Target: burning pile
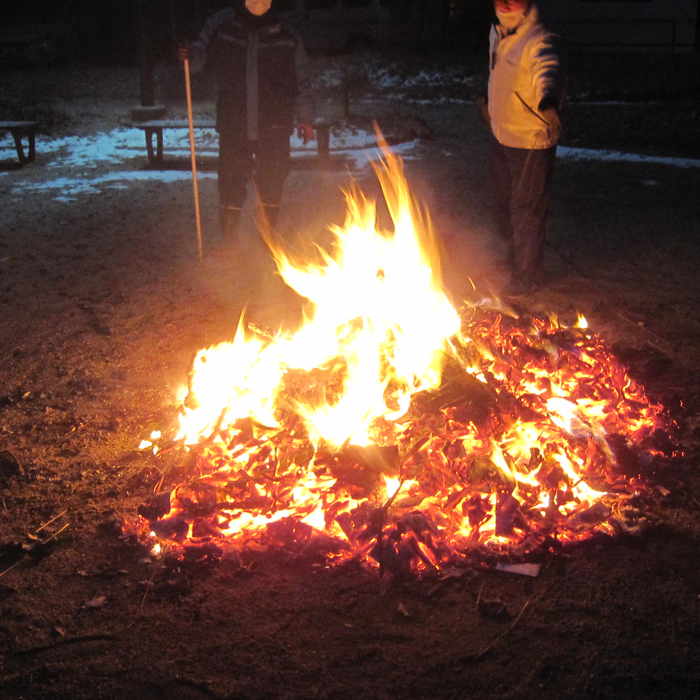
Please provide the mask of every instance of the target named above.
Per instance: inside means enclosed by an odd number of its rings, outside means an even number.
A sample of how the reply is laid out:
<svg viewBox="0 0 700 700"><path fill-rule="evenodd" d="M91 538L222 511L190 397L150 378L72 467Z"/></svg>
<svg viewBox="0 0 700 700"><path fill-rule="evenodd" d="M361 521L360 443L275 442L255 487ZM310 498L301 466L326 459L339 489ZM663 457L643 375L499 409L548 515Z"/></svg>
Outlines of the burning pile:
<svg viewBox="0 0 700 700"><path fill-rule="evenodd" d="M195 359L176 434L150 437L141 447L162 454L164 446L180 446L192 465L190 476L169 494L160 494L139 509L153 538L179 544L227 541L238 546L308 546L326 560L360 557L396 574L435 569L477 547L523 553L626 527L621 511L639 488L639 463L653 458L652 438L660 425L660 407L652 404L581 318L567 328L556 317L524 319L498 304L470 306L458 314L441 288L437 248L429 219L410 195L400 161L387 152L376 167L394 230L379 230L376 205L353 187L348 192L345 226L331 229L336 239L330 252L318 247L315 260L292 255L268 233L266 238L283 280L308 301L301 330L272 337L251 331L241 319L234 341L200 351Z"/></svg>

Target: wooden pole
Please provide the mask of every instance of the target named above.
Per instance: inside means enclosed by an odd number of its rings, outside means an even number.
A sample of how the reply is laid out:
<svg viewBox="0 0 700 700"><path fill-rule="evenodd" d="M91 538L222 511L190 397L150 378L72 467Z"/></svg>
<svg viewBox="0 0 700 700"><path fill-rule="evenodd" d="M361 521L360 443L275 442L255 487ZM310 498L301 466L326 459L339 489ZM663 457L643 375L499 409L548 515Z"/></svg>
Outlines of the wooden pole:
<svg viewBox="0 0 700 700"><path fill-rule="evenodd" d="M184 63L188 116L189 131L193 185L197 231L198 251L199 262L203 260L201 225L198 188L196 166L194 135L192 102L190 82L189 60L185 58Z"/></svg>

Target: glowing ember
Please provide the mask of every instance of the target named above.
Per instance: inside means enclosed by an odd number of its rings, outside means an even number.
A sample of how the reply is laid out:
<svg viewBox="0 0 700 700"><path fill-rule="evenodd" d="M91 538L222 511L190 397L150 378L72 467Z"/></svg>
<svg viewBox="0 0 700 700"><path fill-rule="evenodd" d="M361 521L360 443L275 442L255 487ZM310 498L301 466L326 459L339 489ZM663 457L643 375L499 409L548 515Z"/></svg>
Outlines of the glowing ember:
<svg viewBox="0 0 700 700"><path fill-rule="evenodd" d="M242 546L254 540L266 544L317 541L327 559L357 556L398 574L436 568L477 546L524 552L589 536L592 531L614 531L620 506L642 486L634 474L621 468L615 455L622 449L650 457L650 438L660 424L660 406L652 405L582 318L568 328L555 317L522 319L498 305L467 307L459 314L446 298L439 277L438 253L430 222L410 194L400 161L386 150L376 169L393 224L393 231L379 230L375 203L353 188L346 193L347 215L330 251L316 249L315 259L293 256L267 232L266 239L284 281L307 300L302 327L295 333L263 338L240 323L234 341L198 352L176 436L153 434L141 447L154 451L175 443L194 457L195 473L169 495L139 509L156 539L180 543L222 540Z"/></svg>

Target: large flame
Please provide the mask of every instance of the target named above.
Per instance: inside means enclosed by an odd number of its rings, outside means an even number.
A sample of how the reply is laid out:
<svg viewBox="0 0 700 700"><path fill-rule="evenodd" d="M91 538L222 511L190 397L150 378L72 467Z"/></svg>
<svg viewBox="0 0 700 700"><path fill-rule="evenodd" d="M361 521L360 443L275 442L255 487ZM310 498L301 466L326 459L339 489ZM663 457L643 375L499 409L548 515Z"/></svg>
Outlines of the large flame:
<svg viewBox="0 0 700 700"><path fill-rule="evenodd" d="M611 436L623 436L624 445L638 445L658 427L660 413L580 318L568 328L555 317L525 321L499 308L470 307L459 315L448 299L440 280L439 252L429 218L410 194L401 161L386 149L375 167L393 227L382 229L376 204L353 186L346 192L347 214L343 227L332 227L333 243L304 255L294 252L269 229L262 231L283 280L306 300L303 325L296 331L265 337L248 330L242 318L234 340L199 352L194 362L176 440L196 454L198 473L171 493L169 512L144 511L159 536L177 541L217 538L244 540L282 524L298 538L301 526L329 534L339 551L367 556L394 570L439 567L444 560L474 544L518 543L524 551L547 538L573 539L592 529L612 530L621 497L635 492L634 480L617 469Z"/></svg>
<svg viewBox="0 0 700 700"><path fill-rule="evenodd" d="M322 441L337 447L348 441L364 445L371 443L370 426L377 418L397 419L406 412L413 393L438 387L441 381L441 369L450 338L460 330L460 318L440 287L438 250L432 229L409 194L401 162L387 151L380 165L376 167L395 228L392 232L379 228L376 202L367 199L354 186L346 193L347 213L344 226L330 229L335 236L330 253L317 246L317 259L287 252L285 244L267 232L266 238L279 272L285 282L307 301L302 328L292 335L282 333L268 343L246 332L241 323L234 341L201 351L196 359L190 397L197 409L187 410L182 422L182 434L190 445L217 423L224 413L226 424L246 416L266 424L276 424L273 413L277 395L286 373L292 370L323 370L323 385L304 400L288 396L284 399L302 418L314 445Z"/></svg>

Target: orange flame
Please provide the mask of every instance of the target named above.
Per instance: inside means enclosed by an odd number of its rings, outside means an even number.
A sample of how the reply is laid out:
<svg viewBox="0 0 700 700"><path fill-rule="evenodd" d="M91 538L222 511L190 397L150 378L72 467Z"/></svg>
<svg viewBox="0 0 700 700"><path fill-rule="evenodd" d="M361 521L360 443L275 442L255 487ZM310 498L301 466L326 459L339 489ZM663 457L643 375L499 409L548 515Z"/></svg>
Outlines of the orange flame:
<svg viewBox="0 0 700 700"><path fill-rule="evenodd" d="M429 217L410 194L401 162L384 146L383 157L374 165L393 225L392 231L380 227L376 204L353 186L346 192L347 215L343 226L330 228L335 238L329 250L317 247L312 255L295 254L269 230L262 231L283 280L306 300L302 328L266 339L246 329L243 318L233 341L200 351L194 362L189 393L176 439L197 454L198 475L174 491L167 517L149 517L151 527L164 539L228 538L239 541L289 522L324 532L343 550L373 559L395 571L434 569L463 549L477 543L495 546L517 543L525 552L549 536L567 541L593 529L612 530L621 480L629 494L636 486L614 470L616 459L609 435L623 435L629 444L640 443L660 424L660 408L650 403L580 316L570 328L554 316L525 322L498 309L471 308L460 317L443 290L439 274L439 252Z"/></svg>

